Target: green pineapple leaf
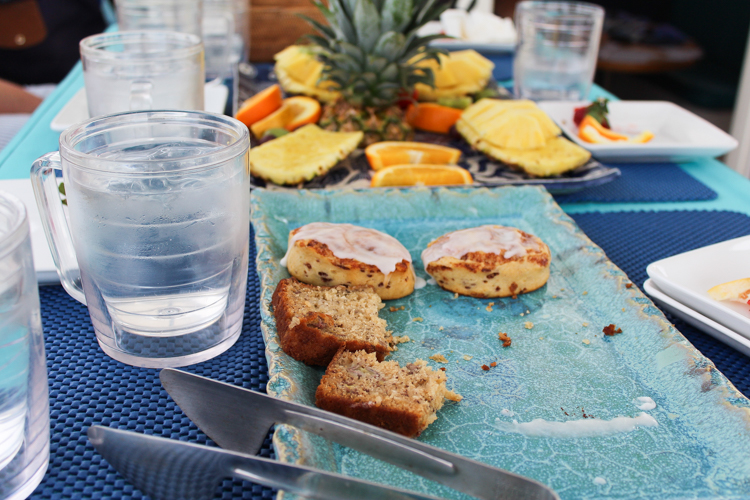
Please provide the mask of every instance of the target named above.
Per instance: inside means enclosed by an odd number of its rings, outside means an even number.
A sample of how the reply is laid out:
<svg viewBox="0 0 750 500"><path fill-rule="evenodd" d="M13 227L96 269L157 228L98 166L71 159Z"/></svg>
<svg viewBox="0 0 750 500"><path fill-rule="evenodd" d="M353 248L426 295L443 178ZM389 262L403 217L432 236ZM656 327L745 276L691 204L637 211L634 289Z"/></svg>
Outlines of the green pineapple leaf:
<svg viewBox="0 0 750 500"><path fill-rule="evenodd" d="M373 53L378 56L383 57L392 62L398 59L406 40L403 34L392 31L388 31L380 36L373 50Z"/></svg>
<svg viewBox="0 0 750 500"><path fill-rule="evenodd" d="M381 31L386 32L392 31L401 33L406 28L411 20L411 15L413 8L413 0L385 0L381 12Z"/></svg>
<svg viewBox="0 0 750 500"><path fill-rule="evenodd" d="M371 52L380 35L380 16L372 0L359 0L355 6L353 23L358 36L358 44L366 52Z"/></svg>
<svg viewBox="0 0 750 500"><path fill-rule="evenodd" d="M302 14L297 14L298 17L304 20L311 25L328 39L336 39L336 34L334 30L329 26L323 24L314 19Z"/></svg>

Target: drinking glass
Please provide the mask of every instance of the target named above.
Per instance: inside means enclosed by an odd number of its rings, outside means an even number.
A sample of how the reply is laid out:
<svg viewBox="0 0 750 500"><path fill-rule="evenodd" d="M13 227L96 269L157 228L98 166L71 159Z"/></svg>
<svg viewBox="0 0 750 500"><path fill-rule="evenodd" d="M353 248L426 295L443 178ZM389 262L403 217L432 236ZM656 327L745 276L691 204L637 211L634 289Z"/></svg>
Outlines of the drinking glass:
<svg viewBox="0 0 750 500"><path fill-rule="evenodd" d="M103 116L71 127L61 134L59 152L46 154L33 163L31 177L47 237L62 283L70 295L87 305L99 345L110 357L130 365L155 368L183 366L212 358L232 346L240 335L244 309L249 247L249 179L248 166L249 132L242 123L229 117L202 112L144 111ZM62 170L67 204L65 212L59 198L55 170Z"/></svg>
<svg viewBox="0 0 750 500"><path fill-rule="evenodd" d="M146 30L169 31L188 33L201 37L202 29L202 0L116 0L116 8L119 31Z"/></svg>
<svg viewBox="0 0 750 500"><path fill-rule="evenodd" d="M589 3L565 2L523 1L516 6L515 17L518 39L514 63L514 89L517 97L535 100L583 100L587 99L594 75L605 10L600 7Z"/></svg>
<svg viewBox="0 0 750 500"><path fill-rule="evenodd" d="M20 201L6 193L0 193L0 499L26 499L41 481L48 466L49 454L49 418L48 391L44 345L37 284L33 263L26 208Z"/></svg>
<svg viewBox="0 0 750 500"><path fill-rule="evenodd" d="M93 35L80 41L80 49L89 113L91 117L132 110L169 109L182 110L203 110L205 73L203 44L198 36L184 33L152 31L128 31Z"/></svg>
<svg viewBox="0 0 750 500"><path fill-rule="evenodd" d="M238 64L247 58L247 49L246 42L249 38L248 14L246 2L242 0L204 0L203 7L203 32L202 36L206 57L206 80L219 82L227 86L229 90L229 97L225 112L232 116L236 113L238 105L239 77Z"/></svg>

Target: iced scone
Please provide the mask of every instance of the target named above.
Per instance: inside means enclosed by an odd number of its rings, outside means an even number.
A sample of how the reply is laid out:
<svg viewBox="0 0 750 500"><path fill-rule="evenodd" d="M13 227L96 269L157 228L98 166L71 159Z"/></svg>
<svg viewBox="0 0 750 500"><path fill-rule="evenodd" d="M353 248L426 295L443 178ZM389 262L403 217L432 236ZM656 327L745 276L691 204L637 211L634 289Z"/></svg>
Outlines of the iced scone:
<svg viewBox="0 0 750 500"><path fill-rule="evenodd" d="M414 291L415 276L409 252L399 241L389 235L373 229L347 224L340 224L319 222L305 225L290 232L287 253L281 262L292 276L305 283L321 286L351 285L370 285L383 300L402 298Z"/></svg>
<svg viewBox="0 0 750 500"><path fill-rule="evenodd" d="M551 257L549 248L541 239L516 228L497 225L486 225L450 232L432 241L422 253L422 259L425 269L443 289L459 294L481 298L513 296L535 290L543 286L549 278Z"/></svg>

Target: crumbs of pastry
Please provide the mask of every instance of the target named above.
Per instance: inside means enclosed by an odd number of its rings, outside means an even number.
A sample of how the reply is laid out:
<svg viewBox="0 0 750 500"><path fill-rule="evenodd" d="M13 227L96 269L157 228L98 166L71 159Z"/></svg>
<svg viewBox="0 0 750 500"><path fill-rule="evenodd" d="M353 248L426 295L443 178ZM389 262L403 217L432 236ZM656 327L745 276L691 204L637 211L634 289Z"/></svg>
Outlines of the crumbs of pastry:
<svg viewBox="0 0 750 500"><path fill-rule="evenodd" d="M505 347L510 347L511 345L511 338L507 335L508 334L503 332L499 332L499 340L502 341L502 346Z"/></svg>
<svg viewBox="0 0 750 500"><path fill-rule="evenodd" d="M392 306L388 308L390 312L395 312L400 310L404 310L405 308L405 306L403 305L399 307Z"/></svg>
<svg viewBox="0 0 750 500"><path fill-rule="evenodd" d="M590 343L589 339L583 339L582 342L587 345L591 344Z"/></svg>
<svg viewBox="0 0 750 500"><path fill-rule="evenodd" d="M614 335L622 333L622 329L621 328L617 328L615 324L611 324L609 325L604 327L602 331L607 336L614 336Z"/></svg>
<svg viewBox="0 0 750 500"><path fill-rule="evenodd" d="M631 283L627 283L626 282L625 287L628 289L632 288L633 284Z"/></svg>
<svg viewBox="0 0 750 500"><path fill-rule="evenodd" d="M441 354L435 354L437 355L429 356L429 359L431 359L437 362L442 363L448 363L447 357L446 359L445 356Z"/></svg>
<svg viewBox="0 0 750 500"><path fill-rule="evenodd" d="M524 327L527 329L532 329L534 326L533 322L528 321L524 323Z"/></svg>
<svg viewBox="0 0 750 500"><path fill-rule="evenodd" d="M587 322L583 322L582 325L584 327L588 327L589 325L589 323Z"/></svg>
<svg viewBox="0 0 750 500"><path fill-rule="evenodd" d="M443 325L442 327L441 325L438 329L439 331L443 331L444 329Z"/></svg>
<svg viewBox="0 0 750 500"><path fill-rule="evenodd" d="M392 340L393 344L399 344L408 342L412 341L408 335L403 335L405 336L392 336Z"/></svg>
<svg viewBox="0 0 750 500"><path fill-rule="evenodd" d="M445 394L445 398L451 401L456 402L460 402L463 398L462 396L450 390L446 390Z"/></svg>
<svg viewBox="0 0 750 500"><path fill-rule="evenodd" d="M464 355L463 358L464 360L468 361L472 359L474 357L469 355Z"/></svg>
<svg viewBox="0 0 750 500"><path fill-rule="evenodd" d="M412 319L412 322L422 322L424 321L422 317L416 317Z"/></svg>
<svg viewBox="0 0 750 500"><path fill-rule="evenodd" d="M459 295L456 291L453 296L454 299L456 299L460 296Z"/></svg>
<svg viewBox="0 0 750 500"><path fill-rule="evenodd" d="M587 295L588 293L589 292L586 291L582 292L582 295Z"/></svg>
<svg viewBox="0 0 750 500"><path fill-rule="evenodd" d="M493 306L496 304L493 302L489 302L486 308L486 309L488 312L492 312L493 308Z"/></svg>

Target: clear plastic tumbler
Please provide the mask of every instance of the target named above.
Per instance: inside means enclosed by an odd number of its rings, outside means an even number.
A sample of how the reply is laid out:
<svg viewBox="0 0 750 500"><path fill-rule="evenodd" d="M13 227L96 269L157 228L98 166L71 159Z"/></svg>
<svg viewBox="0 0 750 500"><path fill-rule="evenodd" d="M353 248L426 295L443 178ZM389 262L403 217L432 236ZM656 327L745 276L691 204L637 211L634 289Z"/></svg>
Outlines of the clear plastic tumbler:
<svg viewBox="0 0 750 500"><path fill-rule="evenodd" d="M42 219L63 286L71 296L87 305L99 345L110 357L130 365L158 368L183 366L210 359L232 346L240 335L245 301L249 243L249 181L248 164L249 134L246 126L229 117L200 112L153 111L116 114L93 119L69 128L60 136L60 152L44 155L33 164L31 177ZM62 208L55 171L62 170L65 187L67 215Z"/></svg>
<svg viewBox="0 0 750 500"><path fill-rule="evenodd" d="M515 17L518 41L514 62L514 90L517 97L535 100L586 100L594 77L605 11L599 6L587 3L569 2L523 1L516 6Z"/></svg>
<svg viewBox="0 0 750 500"><path fill-rule="evenodd" d="M5 193L0 193L0 499L25 499L40 483L47 469L49 457L49 408L45 353L36 276L33 264L26 209L20 201Z"/></svg>
<svg viewBox="0 0 750 500"><path fill-rule="evenodd" d="M118 27L120 31L144 30L171 31L194 34L200 37L202 32L202 8L203 0L116 0Z"/></svg>
<svg viewBox="0 0 750 500"><path fill-rule="evenodd" d="M80 49L89 113L91 117L126 111L159 109L182 110L203 110L205 77L204 48L200 38L194 34L154 31L129 31L93 35L80 41Z"/></svg>

